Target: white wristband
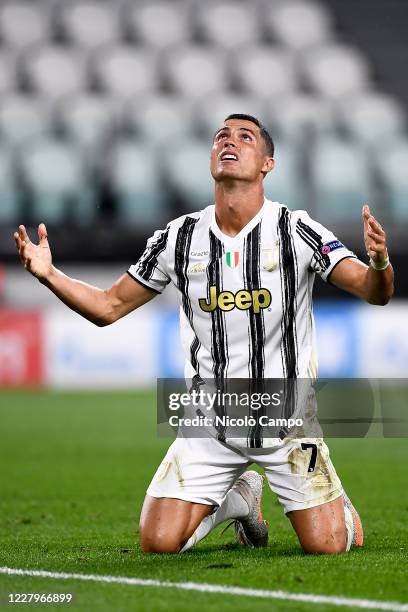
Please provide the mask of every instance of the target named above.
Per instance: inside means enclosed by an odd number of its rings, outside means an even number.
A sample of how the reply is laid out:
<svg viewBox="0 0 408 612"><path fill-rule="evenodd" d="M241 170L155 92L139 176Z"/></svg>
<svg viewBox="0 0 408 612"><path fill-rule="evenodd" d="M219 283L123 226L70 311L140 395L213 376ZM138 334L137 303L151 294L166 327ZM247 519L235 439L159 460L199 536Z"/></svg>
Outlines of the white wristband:
<svg viewBox="0 0 408 612"><path fill-rule="evenodd" d="M376 262L372 259L370 257L370 263L371 267L377 271L382 271L386 269L390 265L390 261L388 256L384 261L380 262Z"/></svg>

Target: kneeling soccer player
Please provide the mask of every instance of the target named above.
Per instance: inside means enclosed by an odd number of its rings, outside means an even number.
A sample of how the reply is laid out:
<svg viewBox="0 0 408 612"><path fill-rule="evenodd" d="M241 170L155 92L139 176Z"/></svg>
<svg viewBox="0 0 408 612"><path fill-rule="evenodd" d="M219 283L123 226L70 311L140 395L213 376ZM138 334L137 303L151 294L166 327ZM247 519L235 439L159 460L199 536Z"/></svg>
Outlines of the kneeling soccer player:
<svg viewBox="0 0 408 612"><path fill-rule="evenodd" d="M315 275L372 304L385 305L393 294L393 271L388 258L385 233L366 205L363 209L364 241L371 262L368 266L361 262L327 229L310 218L305 211L290 211L285 205L265 200L262 180L275 166L272 138L256 118L239 114L229 116L215 135L211 155L211 172L215 182L215 204L172 221L165 230L154 233L139 261L108 290L104 291L68 277L53 267L45 226L39 225L39 245L32 244L23 225L14 236L23 265L68 306L99 326L110 324L152 299L171 282L177 287L181 309L181 333L186 356L186 377L221 380L228 378L274 378L297 379L317 376L312 306L312 288ZM235 519L237 540L247 546L264 546L267 542L268 530L261 513L262 477L246 469L252 462L264 469L271 489L276 493L296 532L303 549L310 553L338 553L363 544L363 531L359 517L344 491L329 457L329 451L322 439L308 440L316 449L315 466L311 466L307 439L270 439L266 445L258 436L249 436L246 447L234 445L227 432L224 437L198 439L178 438L171 446L149 487L141 515L140 536L142 549L147 552L173 553L186 551L224 520Z"/></svg>

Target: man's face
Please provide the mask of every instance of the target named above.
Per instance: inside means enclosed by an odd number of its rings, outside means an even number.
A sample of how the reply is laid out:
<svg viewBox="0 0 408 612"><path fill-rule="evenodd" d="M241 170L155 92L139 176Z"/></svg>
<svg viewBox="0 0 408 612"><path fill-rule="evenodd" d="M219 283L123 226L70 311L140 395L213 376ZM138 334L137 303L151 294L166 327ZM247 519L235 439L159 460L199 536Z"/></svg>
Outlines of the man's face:
<svg viewBox="0 0 408 612"><path fill-rule="evenodd" d="M249 121L236 119L232 119L225 122L223 127L215 133L211 155L211 173L215 181L234 179L248 181L254 181L258 179L263 179L263 174L272 170L275 161L267 155L265 144L258 126Z"/></svg>

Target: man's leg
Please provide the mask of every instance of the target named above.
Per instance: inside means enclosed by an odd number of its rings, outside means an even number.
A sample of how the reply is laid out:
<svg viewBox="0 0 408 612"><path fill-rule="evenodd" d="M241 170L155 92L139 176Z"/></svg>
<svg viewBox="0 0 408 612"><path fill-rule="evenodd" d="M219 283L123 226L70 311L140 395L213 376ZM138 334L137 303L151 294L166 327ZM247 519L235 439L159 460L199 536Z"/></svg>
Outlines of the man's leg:
<svg viewBox="0 0 408 612"><path fill-rule="evenodd" d="M147 492L140 520L140 541L142 549L147 552L183 552L205 537L220 523L231 518L240 518L248 514L248 504L232 487L236 480L246 469L248 462L244 456L211 438L199 439L189 439L179 438L172 444L153 478Z"/></svg>
<svg viewBox="0 0 408 612"><path fill-rule="evenodd" d="M300 542L305 552L333 554L349 550L352 544L361 546L363 542L363 533L360 518L345 494L329 456L329 450L322 439L294 439L286 442L272 452L252 459L264 467L271 488L277 495L298 536Z"/></svg>
<svg viewBox="0 0 408 612"><path fill-rule="evenodd" d="M345 517L343 497L339 497L333 501L316 506L311 508L292 511L287 514L296 532L302 547L306 553L313 553L330 554L344 552L347 550L347 533L345 521Z"/></svg>
<svg viewBox="0 0 408 612"><path fill-rule="evenodd" d="M214 506L189 502L178 499L168 498L156 498L146 495L142 510L140 521L140 546L144 552L171 553L178 553L185 543L195 531L204 518L213 511Z"/></svg>
<svg viewBox="0 0 408 612"><path fill-rule="evenodd" d="M248 504L237 490L230 489L219 507L214 511L214 506L188 502L179 499L167 498L156 498L146 495L140 519L140 546L144 552L170 553L185 552L207 536L213 529L226 520L244 518L249 512Z"/></svg>
<svg viewBox="0 0 408 612"><path fill-rule="evenodd" d="M347 496L344 494L333 501L307 509L291 511L287 514L297 534L300 543L306 553L334 554L349 551L352 545L363 546L363 531L360 517Z"/></svg>

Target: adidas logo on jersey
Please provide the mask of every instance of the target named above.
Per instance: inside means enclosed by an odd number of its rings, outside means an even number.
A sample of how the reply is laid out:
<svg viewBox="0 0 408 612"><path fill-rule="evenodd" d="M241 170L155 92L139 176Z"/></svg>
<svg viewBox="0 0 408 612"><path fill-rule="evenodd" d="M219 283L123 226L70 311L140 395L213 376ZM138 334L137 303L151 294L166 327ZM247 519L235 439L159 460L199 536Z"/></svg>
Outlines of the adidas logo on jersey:
<svg viewBox="0 0 408 612"><path fill-rule="evenodd" d="M269 308L272 298L270 290L262 288L258 290L239 290L234 294L229 291L223 291L218 294L215 286L210 286L209 291L209 298L199 298L199 304L201 309L206 312L211 312L218 308L223 311L229 311L235 308L242 310L248 310L252 308L254 313L259 313L261 309Z"/></svg>

